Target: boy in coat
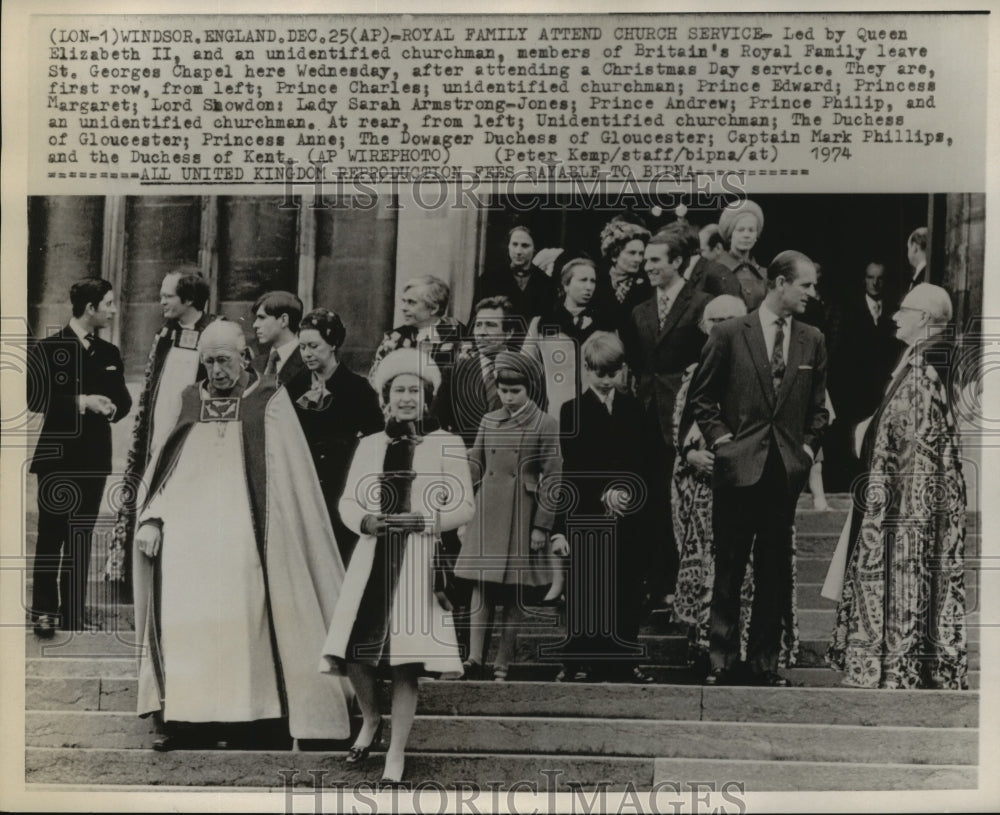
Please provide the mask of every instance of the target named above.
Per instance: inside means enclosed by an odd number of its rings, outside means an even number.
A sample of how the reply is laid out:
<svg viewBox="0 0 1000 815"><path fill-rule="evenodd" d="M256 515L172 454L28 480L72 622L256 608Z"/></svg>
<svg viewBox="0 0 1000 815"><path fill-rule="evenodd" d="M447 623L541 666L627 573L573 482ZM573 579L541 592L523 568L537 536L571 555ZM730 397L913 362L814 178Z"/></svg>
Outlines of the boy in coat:
<svg viewBox="0 0 1000 815"><path fill-rule="evenodd" d="M574 500L560 520L569 541L570 561L567 612L567 639L561 648L565 666L558 680L587 681L590 677L644 683L654 680L638 666L644 651L637 643L641 609L642 559L640 547L643 527L638 523L645 483L642 473L643 430L642 409L637 399L621 389L625 366L625 350L617 335L596 331L581 347L585 383L589 384L580 396L562 405L559 427L577 429L560 437L565 481Z"/></svg>

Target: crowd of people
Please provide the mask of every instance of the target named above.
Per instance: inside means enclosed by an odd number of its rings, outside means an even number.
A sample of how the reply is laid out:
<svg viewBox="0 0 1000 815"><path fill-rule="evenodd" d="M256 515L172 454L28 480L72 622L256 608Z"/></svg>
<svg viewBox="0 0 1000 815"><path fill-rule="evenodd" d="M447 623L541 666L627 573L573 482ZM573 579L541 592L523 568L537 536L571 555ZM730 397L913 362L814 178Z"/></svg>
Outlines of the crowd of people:
<svg viewBox="0 0 1000 815"><path fill-rule="evenodd" d="M638 632L656 610L689 628L693 664L706 684L788 685L778 668L794 665L797 648L794 519L799 496L808 481L816 507L825 506L821 475L823 435L854 445L854 502L823 591L839 602L829 658L849 686L965 688L963 553L965 502L945 329L952 316L949 294L925 278L926 229L908 240L913 272L900 302L886 294L884 263L869 263L862 292L848 298L835 332L818 301L819 266L800 251L781 251L765 268L753 256L765 217L757 203L745 200L699 231L682 219L653 233L635 219L614 217L600 233L600 259L572 251L538 251L530 228L517 225L507 236L507 257L479 276L468 326L449 315L450 287L434 275L412 278L401 291L402 324L385 332L365 377L339 360L348 329L339 313L324 307L305 313L296 294L267 291L249 314L261 353L254 359L240 324L207 313L209 288L196 268L181 267L166 275L159 293L165 324L153 341L137 408L109 579L132 572L140 657L138 713L156 717L160 751L218 740L249 745L350 739L350 705L357 703L363 720L345 760L360 765L384 735L379 676L391 678L391 730L382 783L401 784L420 677L511 680L524 618L537 606L565 606L566 637L541 656L560 662L559 681L654 682ZM32 470L38 474L40 519L31 615L37 636L84 628L89 538L77 519L97 516L111 458L109 426L131 410L119 349L96 336L116 311L109 282L88 278L71 289L73 316L61 333L34 344L28 406L46 415ZM497 657L487 665L493 631L498 637ZM76 498L71 507L57 497L68 486Z"/></svg>

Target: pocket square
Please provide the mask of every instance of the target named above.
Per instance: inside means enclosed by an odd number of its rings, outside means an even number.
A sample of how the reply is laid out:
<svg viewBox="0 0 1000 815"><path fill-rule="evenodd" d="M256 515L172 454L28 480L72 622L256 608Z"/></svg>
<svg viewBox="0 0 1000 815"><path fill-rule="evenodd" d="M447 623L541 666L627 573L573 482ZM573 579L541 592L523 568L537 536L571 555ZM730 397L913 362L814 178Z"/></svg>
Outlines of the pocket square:
<svg viewBox="0 0 1000 815"><path fill-rule="evenodd" d="M118 367L115 365L108 365L110 366L106 366L105 370L108 371L117 371Z"/></svg>
<svg viewBox="0 0 1000 815"><path fill-rule="evenodd" d="M814 366L810 365L801 365L797 367L800 370L812 370Z"/></svg>

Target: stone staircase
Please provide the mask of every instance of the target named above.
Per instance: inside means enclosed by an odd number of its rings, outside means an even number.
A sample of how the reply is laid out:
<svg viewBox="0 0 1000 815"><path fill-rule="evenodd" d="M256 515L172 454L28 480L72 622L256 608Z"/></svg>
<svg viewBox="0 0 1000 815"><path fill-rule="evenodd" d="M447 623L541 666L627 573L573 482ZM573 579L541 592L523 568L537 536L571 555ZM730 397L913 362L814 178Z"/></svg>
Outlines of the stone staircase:
<svg viewBox="0 0 1000 815"><path fill-rule="evenodd" d="M553 611L540 609L518 642L518 659L507 683L422 681L418 716L411 735L406 777L452 788L566 790L650 790L656 783L737 782L746 790L970 789L978 786L979 739L978 514L970 514L967 553L971 691L869 691L836 687L841 677L823 665L835 604L820 597L819 589L846 513L846 498L834 497L832 512L814 512L804 498L797 519L801 653L798 667L786 671L795 688L703 688L688 669L687 636L656 614L641 631L657 685L553 684L558 665L538 660L538 645L559 640L563 622ZM328 752L205 750L164 753L151 752L152 726L135 716L136 682L131 606L115 604L102 582L92 585L92 613L105 630L72 636L62 633L45 643L26 635L26 779L29 784L146 785L177 787L248 787L265 789L350 787L380 777L382 760L376 752L363 770L347 771L341 761L345 745L326 745ZM103 547L97 546L92 574L100 575Z"/></svg>

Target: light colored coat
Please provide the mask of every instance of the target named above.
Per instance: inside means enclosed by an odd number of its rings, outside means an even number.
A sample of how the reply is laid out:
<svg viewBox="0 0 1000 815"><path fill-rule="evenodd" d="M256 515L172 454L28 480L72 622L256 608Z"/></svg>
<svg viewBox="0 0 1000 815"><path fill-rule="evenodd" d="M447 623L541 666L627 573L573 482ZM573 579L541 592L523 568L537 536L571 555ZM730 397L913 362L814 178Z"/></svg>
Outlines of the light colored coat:
<svg viewBox="0 0 1000 815"><path fill-rule="evenodd" d="M472 580L535 586L546 585L552 581L544 551L530 552L531 527L552 530L558 510L554 491L562 471L557 421L530 402L521 412L512 418L505 408L489 413L484 418L469 458L473 481L478 486L475 521L467 527L461 551L455 567L456 576Z"/></svg>
<svg viewBox="0 0 1000 815"><path fill-rule="evenodd" d="M390 665L421 664L426 672L459 677L462 671L452 614L440 606L433 592L433 558L435 542L440 532L456 529L471 520L474 511L473 490L464 444L458 436L439 430L428 434L415 446L412 467L416 474L411 489L411 512L426 517L427 531L408 534L398 580L390 606L388 659ZM350 640L368 585L373 581L386 581L388 576L373 568L380 540L374 535L362 535L353 553L323 650L322 670L338 671L340 661L356 656L348 654ZM364 516L382 512L378 487L389 439L385 431L362 438L355 453L339 508L344 525L359 534Z"/></svg>

